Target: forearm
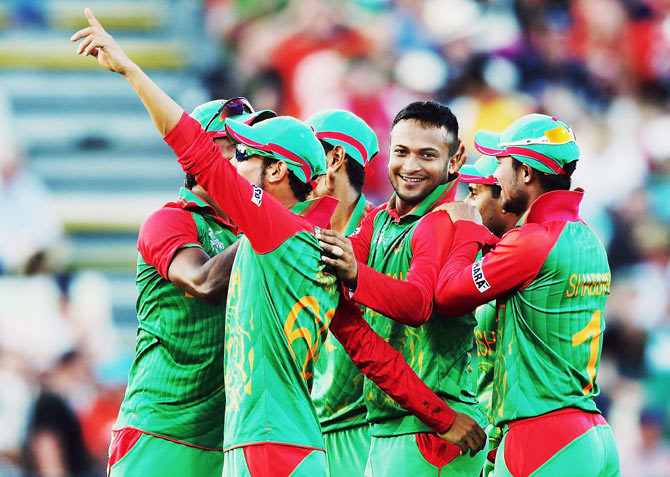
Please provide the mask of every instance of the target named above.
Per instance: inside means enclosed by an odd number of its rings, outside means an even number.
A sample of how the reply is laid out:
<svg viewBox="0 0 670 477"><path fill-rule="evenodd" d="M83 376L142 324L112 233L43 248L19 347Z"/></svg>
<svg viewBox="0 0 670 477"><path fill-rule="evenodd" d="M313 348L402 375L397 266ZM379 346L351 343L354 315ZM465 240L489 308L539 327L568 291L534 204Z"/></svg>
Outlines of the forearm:
<svg viewBox="0 0 670 477"><path fill-rule="evenodd" d="M228 288L233 264L239 244L239 240L209 260L201 267L198 275L193 282L194 295L206 302L213 305L224 305L226 302Z"/></svg>
<svg viewBox="0 0 670 477"><path fill-rule="evenodd" d="M123 75L130 84L142 102L149 113L159 133L164 136L174 128L179 121L184 111L176 102L155 84L135 63L131 63L125 71Z"/></svg>
<svg viewBox="0 0 670 477"><path fill-rule="evenodd" d="M358 277L356 290L351 299L374 310L393 320L412 327L417 327L426 322L431 315L433 308L433 288L405 280L393 278L376 271L370 267L359 262L358 267Z"/></svg>
<svg viewBox="0 0 670 477"><path fill-rule="evenodd" d="M357 366L363 373L401 406L413 414L434 431L443 434L451 425L455 415L454 411L421 380L407 363L401 353L396 350L370 327L360 314L358 307L351 301L340 299L336 313L330 324L330 329Z"/></svg>

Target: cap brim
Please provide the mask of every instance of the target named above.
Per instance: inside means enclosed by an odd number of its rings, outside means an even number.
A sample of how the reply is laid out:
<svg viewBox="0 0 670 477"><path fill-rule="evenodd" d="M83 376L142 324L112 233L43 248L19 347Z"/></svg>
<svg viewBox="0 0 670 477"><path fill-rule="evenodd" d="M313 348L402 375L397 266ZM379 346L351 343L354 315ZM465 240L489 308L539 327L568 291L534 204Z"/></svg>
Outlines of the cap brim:
<svg viewBox="0 0 670 477"><path fill-rule="evenodd" d="M228 118L225 122L225 131L227 135L233 142L263 150L265 150L267 146L267 140L259 130L252 127L237 119Z"/></svg>
<svg viewBox="0 0 670 477"><path fill-rule="evenodd" d="M473 165L465 165L459 170L460 182L469 183L475 183L480 184L493 185L497 183L497 181L492 175L486 176L478 169Z"/></svg>
<svg viewBox="0 0 670 477"><path fill-rule="evenodd" d="M500 142L500 133L491 132L491 131L480 130L476 132L474 139L474 144L477 151L483 154L491 156L500 156L507 155L504 149L499 147Z"/></svg>

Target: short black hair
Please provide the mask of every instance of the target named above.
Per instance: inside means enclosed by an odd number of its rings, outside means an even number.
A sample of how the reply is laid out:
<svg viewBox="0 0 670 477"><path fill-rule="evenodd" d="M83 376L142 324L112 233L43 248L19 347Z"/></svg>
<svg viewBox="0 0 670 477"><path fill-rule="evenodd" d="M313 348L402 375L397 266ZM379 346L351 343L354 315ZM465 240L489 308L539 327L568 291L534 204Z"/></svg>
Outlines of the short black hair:
<svg viewBox="0 0 670 477"><path fill-rule="evenodd" d="M546 192L557 190L570 190L571 184L571 177L577 165L577 160L564 164L563 168L567 174L553 174L543 173L542 171L538 171L538 179L543 190ZM522 163L513 157L513 166L516 171L520 167Z"/></svg>
<svg viewBox="0 0 670 477"><path fill-rule="evenodd" d="M356 192L360 194L362 190L365 180L365 169L359 162L352 158L349 154L345 154L345 166L349 182ZM326 155L336 147L326 142L321 140L320 140Z"/></svg>
<svg viewBox="0 0 670 477"><path fill-rule="evenodd" d="M392 123L391 130L399 122L405 120L414 120L424 125L432 126L438 128L444 127L447 131L446 140L449 150L450 155L457 153L459 128L457 119L450 108L436 101L429 100L427 101L419 101L411 103L404 107L395 117Z"/></svg>
<svg viewBox="0 0 670 477"><path fill-rule="evenodd" d="M189 190L193 190L191 189L198 184L197 183L195 176L187 173L186 175L185 173L184 187Z"/></svg>
<svg viewBox="0 0 670 477"><path fill-rule="evenodd" d="M305 201L312 190L312 184L302 182L293 172L289 170L288 173L289 185L294 195L298 200L300 202ZM264 188L265 182L265 175L267 170L271 164L278 161L274 159L266 157L263 157L263 161L261 173L261 181L262 188Z"/></svg>

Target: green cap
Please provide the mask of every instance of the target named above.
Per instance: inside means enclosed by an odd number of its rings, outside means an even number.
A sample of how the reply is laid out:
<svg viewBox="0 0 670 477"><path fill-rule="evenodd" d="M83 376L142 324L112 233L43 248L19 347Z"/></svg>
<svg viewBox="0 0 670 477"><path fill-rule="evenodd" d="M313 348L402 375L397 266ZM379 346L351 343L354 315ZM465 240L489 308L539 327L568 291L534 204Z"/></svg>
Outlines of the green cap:
<svg viewBox="0 0 670 477"><path fill-rule="evenodd" d="M217 99L202 104L193 109L190 115L200 123L203 128L207 127L206 131L213 132L213 138L226 137L225 124L225 117L213 118L221 108L221 107L227 100ZM246 113L230 117L246 124L254 124L257 122L277 116L275 112L271 110L262 110L252 113Z"/></svg>
<svg viewBox="0 0 670 477"><path fill-rule="evenodd" d="M494 156L510 156L542 172L550 174L565 174L564 164L578 160L580 152L571 129L568 125L551 116L533 113L522 117L516 120L501 133L486 131L478 131L475 135L475 148L483 154Z"/></svg>
<svg viewBox="0 0 670 477"><path fill-rule="evenodd" d="M486 155L482 155L474 164L468 165L464 165L459 172L461 182L482 184L491 185L498 184L497 180L493 175L498 166L498 161L496 157Z"/></svg>
<svg viewBox="0 0 670 477"><path fill-rule="evenodd" d="M377 136L367 123L356 115L348 111L340 110L326 110L313 115L304 122L314 129L317 138L333 146L339 145L345 148L347 154L364 167L379 151Z"/></svg>
<svg viewBox="0 0 670 477"><path fill-rule="evenodd" d="M302 181L306 183L312 182L313 177L326 173L326 160L323 147L315 135L313 130L302 122L290 116L281 116L260 122L251 127L238 120L226 119L225 125L228 136L234 142L262 152L266 156L286 162L289 169Z"/></svg>

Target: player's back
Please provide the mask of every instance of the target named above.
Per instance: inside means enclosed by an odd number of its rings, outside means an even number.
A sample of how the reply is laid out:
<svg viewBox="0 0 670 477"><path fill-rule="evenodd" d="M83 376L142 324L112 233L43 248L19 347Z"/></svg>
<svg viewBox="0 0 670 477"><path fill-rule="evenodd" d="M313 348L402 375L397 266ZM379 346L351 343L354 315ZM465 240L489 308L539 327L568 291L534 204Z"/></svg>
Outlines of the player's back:
<svg viewBox="0 0 670 477"><path fill-rule="evenodd" d="M226 400L225 434L224 449L261 442L281 443L322 449L324 445L315 409L310 397L314 362L318 355L339 298L339 292L333 275L324 272L324 266L320 261L321 252L315 235L301 230L270 252L261 254L255 252L247 239L243 238L234 264L229 288L226 321L226 350L225 354Z"/></svg>
<svg viewBox="0 0 670 477"><path fill-rule="evenodd" d="M592 397L599 392L595 381L600 355L604 325L603 314L611 277L605 249L592 230L581 221L554 221L524 226L535 229L539 241L545 236L556 241L536 276L524 287L498 303L500 320L497 338L498 349L493 390L493 410L497 425L520 418L536 416L562 408L571 407L598 413Z"/></svg>

